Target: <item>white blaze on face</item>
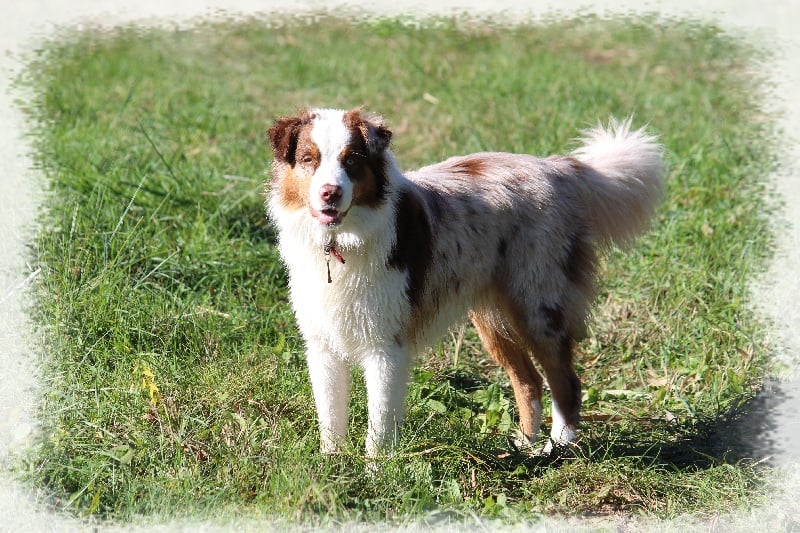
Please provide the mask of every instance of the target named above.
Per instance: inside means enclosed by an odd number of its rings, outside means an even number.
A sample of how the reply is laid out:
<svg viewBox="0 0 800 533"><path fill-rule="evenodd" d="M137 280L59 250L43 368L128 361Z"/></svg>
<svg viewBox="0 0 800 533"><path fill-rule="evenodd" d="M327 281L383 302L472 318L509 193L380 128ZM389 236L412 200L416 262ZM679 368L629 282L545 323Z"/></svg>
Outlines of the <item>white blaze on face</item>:
<svg viewBox="0 0 800 533"><path fill-rule="evenodd" d="M316 115L310 134L312 139L320 151L320 164L310 182L309 198L312 209L320 211L328 207L320 195L321 189L326 185L337 186L341 188L342 196L338 203L337 210L343 213L349 209L353 198L353 185L341 163L340 159L341 155L351 141L351 133L344 123L344 111L327 109L314 109L311 114Z"/></svg>

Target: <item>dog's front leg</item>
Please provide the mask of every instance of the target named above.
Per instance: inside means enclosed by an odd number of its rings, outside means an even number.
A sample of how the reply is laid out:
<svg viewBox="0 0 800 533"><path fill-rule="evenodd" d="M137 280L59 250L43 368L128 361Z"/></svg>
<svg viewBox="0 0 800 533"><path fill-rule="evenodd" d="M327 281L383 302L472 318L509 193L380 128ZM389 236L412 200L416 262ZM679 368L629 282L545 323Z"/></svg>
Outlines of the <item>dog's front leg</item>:
<svg viewBox="0 0 800 533"><path fill-rule="evenodd" d="M347 433L348 421L348 407L351 382L350 366L347 362L325 350L315 349L310 344L307 358L310 378L317 411L320 431L321 452L326 453L333 453L339 450L344 442Z"/></svg>
<svg viewBox="0 0 800 533"><path fill-rule="evenodd" d="M369 355L362 360L368 397L368 427L366 441L366 456L375 457L382 452L389 451L398 442L400 427L404 417L405 403L408 387L410 354L407 349L399 347L390 351L383 351Z"/></svg>

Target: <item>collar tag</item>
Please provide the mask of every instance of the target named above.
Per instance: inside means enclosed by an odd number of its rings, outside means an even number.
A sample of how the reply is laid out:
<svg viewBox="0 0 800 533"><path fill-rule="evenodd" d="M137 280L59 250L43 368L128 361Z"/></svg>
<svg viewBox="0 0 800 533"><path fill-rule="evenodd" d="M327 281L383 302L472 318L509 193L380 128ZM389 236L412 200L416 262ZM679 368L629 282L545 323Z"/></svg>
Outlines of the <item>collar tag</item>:
<svg viewBox="0 0 800 533"><path fill-rule="evenodd" d="M329 243L323 247L323 253L326 259L327 277L327 281L329 284L332 283L332 279L330 269L330 256L333 255L341 264L345 264L345 260L339 251L335 247L333 243Z"/></svg>

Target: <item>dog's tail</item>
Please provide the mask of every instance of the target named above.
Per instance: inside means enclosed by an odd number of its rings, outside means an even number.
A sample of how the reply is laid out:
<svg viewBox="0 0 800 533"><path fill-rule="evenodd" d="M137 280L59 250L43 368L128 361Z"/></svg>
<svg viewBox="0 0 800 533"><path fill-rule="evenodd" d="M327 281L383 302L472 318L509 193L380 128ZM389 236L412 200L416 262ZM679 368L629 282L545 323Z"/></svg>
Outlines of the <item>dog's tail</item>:
<svg viewBox="0 0 800 533"><path fill-rule="evenodd" d="M627 244L647 227L662 193L664 168L663 161L663 147L657 142L657 138L647 133L644 129L631 130L631 117L621 122L612 118L607 128L601 125L584 132L581 138L582 145L571 153L571 157L578 160L587 167L581 174L581 195L589 208L591 220L596 237L605 244L615 243L619 245Z"/></svg>

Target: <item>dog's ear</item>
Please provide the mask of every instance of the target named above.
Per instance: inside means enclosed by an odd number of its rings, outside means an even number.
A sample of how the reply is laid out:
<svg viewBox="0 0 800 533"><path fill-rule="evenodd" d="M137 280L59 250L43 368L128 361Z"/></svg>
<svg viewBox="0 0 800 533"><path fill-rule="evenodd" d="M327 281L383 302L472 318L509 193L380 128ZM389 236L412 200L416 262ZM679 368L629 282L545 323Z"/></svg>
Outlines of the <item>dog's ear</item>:
<svg viewBox="0 0 800 533"><path fill-rule="evenodd" d="M376 155L381 153L388 148L391 140L392 134L389 128L384 125L381 118L377 116L365 116L358 107L346 113L345 118L345 124L350 128L358 131L371 156Z"/></svg>
<svg viewBox="0 0 800 533"><path fill-rule="evenodd" d="M303 124L305 111L300 116L294 117L282 117L276 120L274 125L268 131L268 135L275 159L286 162L293 166L295 162L295 154L300 127Z"/></svg>

